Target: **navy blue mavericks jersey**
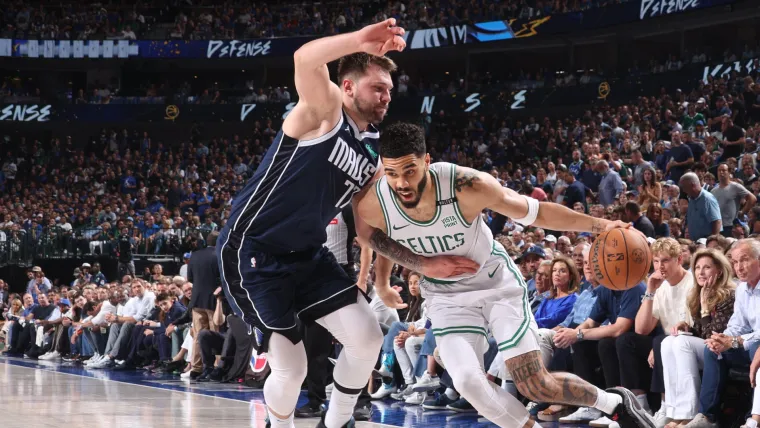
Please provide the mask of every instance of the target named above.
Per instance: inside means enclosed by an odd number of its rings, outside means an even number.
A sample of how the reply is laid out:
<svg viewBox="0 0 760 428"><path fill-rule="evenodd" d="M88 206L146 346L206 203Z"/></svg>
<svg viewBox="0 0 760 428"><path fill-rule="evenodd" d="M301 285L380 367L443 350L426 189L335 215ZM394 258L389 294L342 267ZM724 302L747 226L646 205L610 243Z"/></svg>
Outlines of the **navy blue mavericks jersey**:
<svg viewBox="0 0 760 428"><path fill-rule="evenodd" d="M280 131L253 176L233 200L231 214L226 226L232 233L252 238L261 251L274 254L286 253L321 247L326 240L326 229L329 223L374 176L378 163L379 132L371 125L367 132L360 132L349 116L343 112L337 125L326 135L310 140L296 140Z"/></svg>

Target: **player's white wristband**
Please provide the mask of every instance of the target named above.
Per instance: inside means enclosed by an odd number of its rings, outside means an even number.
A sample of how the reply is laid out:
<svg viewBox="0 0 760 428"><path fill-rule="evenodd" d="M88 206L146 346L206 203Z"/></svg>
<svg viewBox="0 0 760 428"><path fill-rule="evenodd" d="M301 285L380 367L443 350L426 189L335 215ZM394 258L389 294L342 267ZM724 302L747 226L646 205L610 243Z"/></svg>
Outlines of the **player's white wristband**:
<svg viewBox="0 0 760 428"><path fill-rule="evenodd" d="M516 218L512 220L518 223L526 226L530 225L536 221L539 209L539 201L533 198L521 195L528 203L528 212L525 217L521 218Z"/></svg>

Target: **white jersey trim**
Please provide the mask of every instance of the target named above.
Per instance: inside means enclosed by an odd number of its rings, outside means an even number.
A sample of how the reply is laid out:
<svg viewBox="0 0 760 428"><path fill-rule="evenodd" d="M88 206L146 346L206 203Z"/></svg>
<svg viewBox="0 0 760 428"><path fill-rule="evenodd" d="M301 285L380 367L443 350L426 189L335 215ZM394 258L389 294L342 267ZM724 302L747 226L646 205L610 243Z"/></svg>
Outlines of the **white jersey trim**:
<svg viewBox="0 0 760 428"><path fill-rule="evenodd" d="M343 115L342 112L340 119L336 125L327 133L319 137L307 140L298 140L298 147L310 146L318 144L323 142L331 138L337 134L340 130L344 122Z"/></svg>

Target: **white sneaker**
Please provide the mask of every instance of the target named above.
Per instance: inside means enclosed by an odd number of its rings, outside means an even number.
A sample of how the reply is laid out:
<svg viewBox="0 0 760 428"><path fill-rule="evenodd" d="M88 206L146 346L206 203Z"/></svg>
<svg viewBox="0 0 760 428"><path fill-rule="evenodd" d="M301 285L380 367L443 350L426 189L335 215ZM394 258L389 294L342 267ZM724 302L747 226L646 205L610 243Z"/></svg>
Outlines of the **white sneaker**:
<svg viewBox="0 0 760 428"><path fill-rule="evenodd" d="M395 393L399 390L393 385L383 383L378 389L377 391L370 395L372 399L379 400L377 399L382 399Z"/></svg>
<svg viewBox="0 0 760 428"><path fill-rule="evenodd" d="M180 377L182 379L190 379L191 373L191 371L189 371L181 374Z"/></svg>
<svg viewBox="0 0 760 428"><path fill-rule="evenodd" d="M106 368L106 367L110 362L110 358L104 357L102 359L95 363L87 367L90 369L101 369Z"/></svg>
<svg viewBox="0 0 760 428"><path fill-rule="evenodd" d="M83 363L83 364L85 367L89 367L90 365L95 363L101 359L102 357L100 354L96 353L95 353L92 357Z"/></svg>
<svg viewBox="0 0 760 428"><path fill-rule="evenodd" d="M529 412L535 407L539 404L537 403L532 401L527 404L529 405L526 405L526 410Z"/></svg>
<svg viewBox="0 0 760 428"><path fill-rule="evenodd" d="M424 401L426 397L426 394L421 392L415 392L406 398L405 402L406 404L417 405L421 405Z"/></svg>
<svg viewBox="0 0 760 428"><path fill-rule="evenodd" d="M668 417L666 413L666 406L662 406L655 414L654 412L653 418L655 422L655 428L663 428L669 423L674 419Z"/></svg>
<svg viewBox="0 0 760 428"><path fill-rule="evenodd" d="M607 428L615 421L613 421L605 416L603 416L600 418L589 422L589 426L591 427L600 428Z"/></svg>
<svg viewBox="0 0 760 428"><path fill-rule="evenodd" d="M602 417L603 415L601 411L597 409L589 407L582 407L573 413L567 416L560 418L559 421L561 423L584 423L596 420Z"/></svg>
<svg viewBox="0 0 760 428"><path fill-rule="evenodd" d="M438 376L431 376L426 370L424 373L413 386L413 392L425 392L435 390L440 387L440 380Z"/></svg>
<svg viewBox="0 0 760 428"><path fill-rule="evenodd" d="M116 365L122 365L126 362L123 360L115 360Z"/></svg>
<svg viewBox="0 0 760 428"><path fill-rule="evenodd" d="M400 401L404 401L414 392L412 389L412 385L407 385L404 389L392 394L390 394L392 399Z"/></svg>
<svg viewBox="0 0 760 428"><path fill-rule="evenodd" d="M57 356L57 352L53 351L50 351L38 357L38 360L46 360L53 359L55 355L56 356Z"/></svg>

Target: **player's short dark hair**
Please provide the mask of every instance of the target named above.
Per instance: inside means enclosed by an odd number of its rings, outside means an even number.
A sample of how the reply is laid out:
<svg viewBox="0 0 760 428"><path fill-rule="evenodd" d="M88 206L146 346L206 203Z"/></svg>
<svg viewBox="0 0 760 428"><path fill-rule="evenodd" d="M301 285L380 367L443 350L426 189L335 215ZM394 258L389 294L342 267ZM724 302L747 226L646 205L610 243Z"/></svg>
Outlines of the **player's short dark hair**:
<svg viewBox="0 0 760 428"><path fill-rule="evenodd" d="M389 73L396 72L397 66L394 61L384 56L377 56L366 53L356 53L339 58L337 75L339 82L342 82L347 75L352 74L365 74L370 66L374 65Z"/></svg>
<svg viewBox="0 0 760 428"><path fill-rule="evenodd" d="M398 158L413 154L422 157L426 154L425 134L421 127L410 123L397 122L383 129L380 135L380 156L384 158Z"/></svg>

